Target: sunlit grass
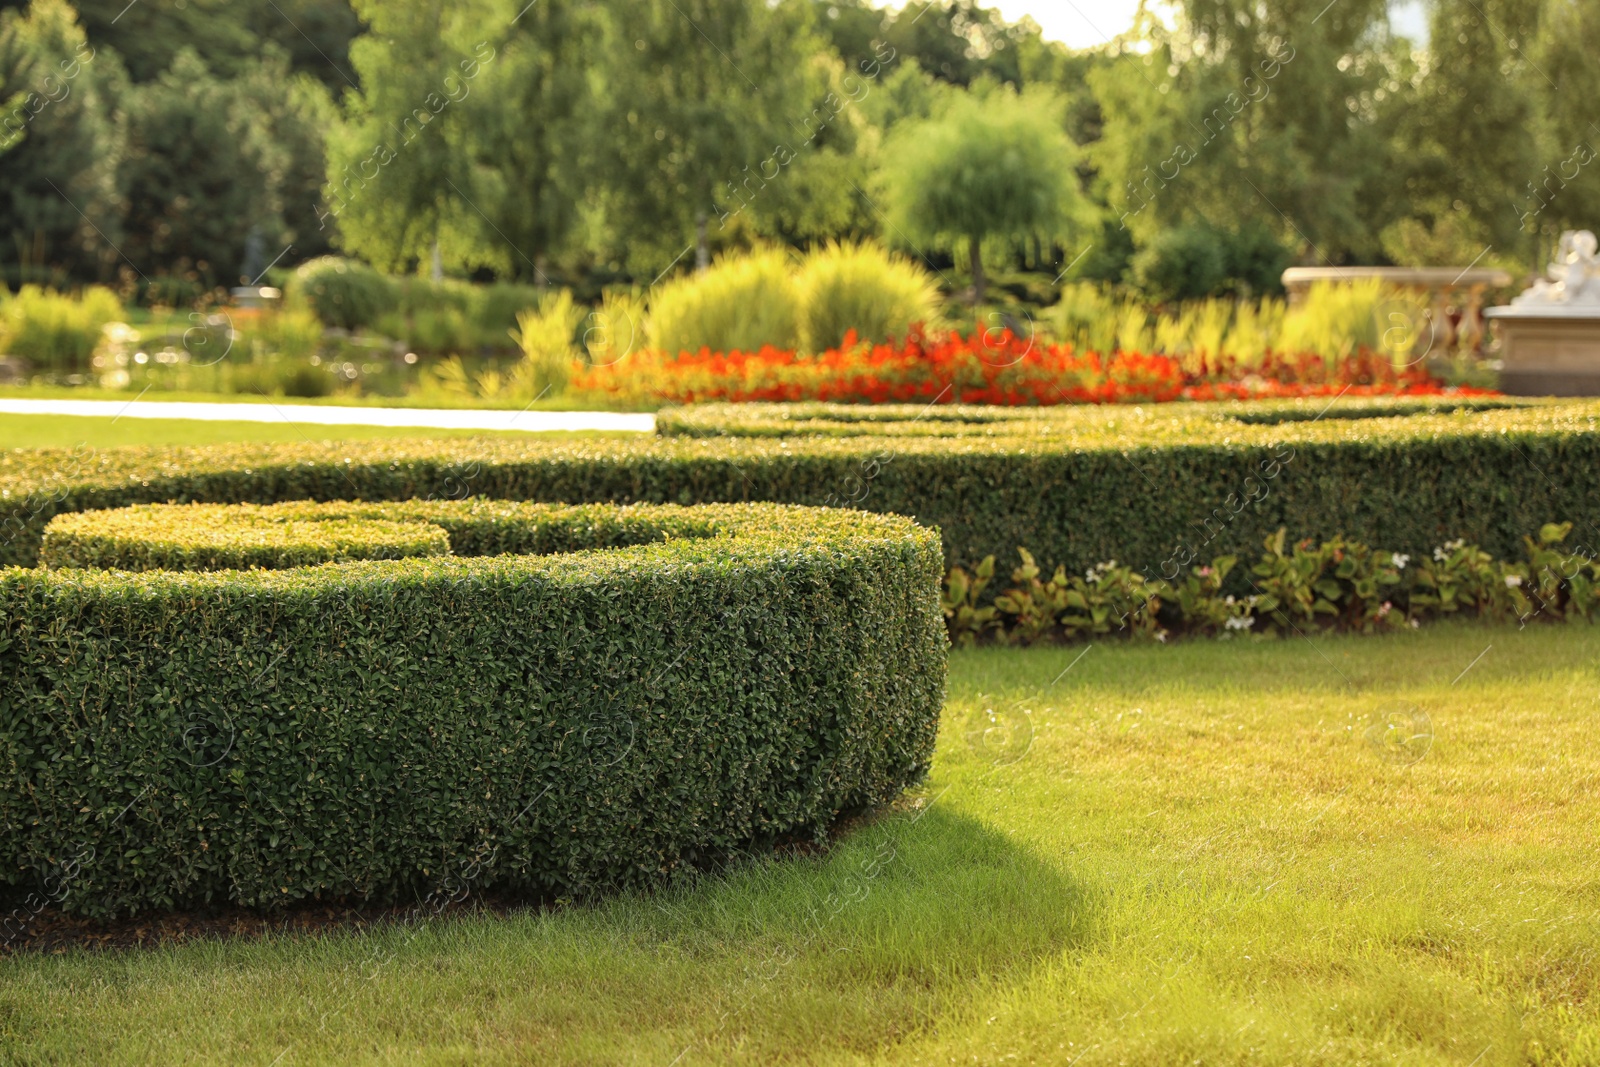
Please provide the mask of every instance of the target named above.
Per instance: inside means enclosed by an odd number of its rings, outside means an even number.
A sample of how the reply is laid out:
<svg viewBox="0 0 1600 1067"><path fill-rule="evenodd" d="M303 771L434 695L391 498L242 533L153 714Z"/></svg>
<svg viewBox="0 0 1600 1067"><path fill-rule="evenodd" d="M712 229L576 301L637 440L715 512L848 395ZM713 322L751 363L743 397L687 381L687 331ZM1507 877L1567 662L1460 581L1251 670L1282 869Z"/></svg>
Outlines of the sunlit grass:
<svg viewBox="0 0 1600 1067"><path fill-rule="evenodd" d="M1490 629L1456 625L1391 637L1228 643L956 652L935 774L910 807L859 826L826 857L753 863L660 893L507 918L479 916L364 934L0 961L0 1062L742 1063L1419 1064L1579 1063L1600 1060L1596 823L1600 823L1600 749L1595 743L1598 632L1585 626ZM1373 716L1411 715L1405 746L1378 746Z"/></svg>

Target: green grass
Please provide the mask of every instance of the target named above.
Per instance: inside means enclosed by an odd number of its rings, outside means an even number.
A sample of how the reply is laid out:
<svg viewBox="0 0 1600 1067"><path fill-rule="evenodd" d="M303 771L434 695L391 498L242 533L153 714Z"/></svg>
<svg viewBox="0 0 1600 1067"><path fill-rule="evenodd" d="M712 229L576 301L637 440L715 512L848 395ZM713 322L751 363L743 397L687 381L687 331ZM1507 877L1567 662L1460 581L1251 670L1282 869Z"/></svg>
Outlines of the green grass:
<svg viewBox="0 0 1600 1067"><path fill-rule="evenodd" d="M381 427L282 422L215 421L115 418L76 416L0 414L0 449L91 446L97 448L125 445L199 445L228 442L288 442L382 438L530 437L545 439L567 439L605 437L638 437L643 435L600 431L546 432L458 430L409 427ZM283 408L291 418L293 410Z"/></svg>
<svg viewBox="0 0 1600 1067"><path fill-rule="evenodd" d="M912 809L861 826L824 858L759 862L665 892L506 918L473 916L369 933L0 960L0 1062L702 1064L707 1063L1424 1064L1593 1063L1600 1059L1599 747L1594 742L1600 632L1584 626L1487 629L1450 624L1392 637L1228 643L956 652L936 771ZM1416 763L1385 759L1365 735L1373 714L1398 701L1431 715L1433 741Z"/></svg>

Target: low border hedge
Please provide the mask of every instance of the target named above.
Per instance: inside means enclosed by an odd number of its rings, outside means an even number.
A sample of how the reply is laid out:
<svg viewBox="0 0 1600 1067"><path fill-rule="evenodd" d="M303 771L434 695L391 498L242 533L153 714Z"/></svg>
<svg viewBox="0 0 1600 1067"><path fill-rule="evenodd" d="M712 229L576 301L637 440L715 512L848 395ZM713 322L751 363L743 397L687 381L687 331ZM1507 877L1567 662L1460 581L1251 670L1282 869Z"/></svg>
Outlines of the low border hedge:
<svg viewBox="0 0 1600 1067"><path fill-rule="evenodd" d="M165 507L75 516L47 535L48 552L60 563L219 562L206 546L192 561L174 532L208 526L210 541L261 546L260 527L293 522L302 533L278 538L279 563L297 562L305 544L324 544L316 523L359 524L375 517L442 528L456 554L254 570L127 572L66 567L0 570L0 881L24 887L63 869L62 906L93 915L225 900L259 908L313 897L394 900L460 882L511 891L575 893L642 882L786 835L820 832L843 811L884 801L926 772L942 703L946 640L937 590L942 566L936 534L903 518L771 505L576 507L473 501L229 509ZM180 546L152 554L139 540Z"/></svg>
<svg viewBox="0 0 1600 1067"><path fill-rule="evenodd" d="M708 404L663 407L656 415L657 434L668 437L767 437L884 435L945 436L1030 434L1085 430L1120 421L1133 411L1143 418L1144 409L1128 406L999 407L990 405L868 405L833 403ZM1299 421L1344 420L1485 411L1538 405L1538 401L1506 397L1392 397L1343 400L1338 397L1236 403L1186 403L1155 407L1156 418L1171 424L1229 421L1255 425L1276 425Z"/></svg>
<svg viewBox="0 0 1600 1067"><path fill-rule="evenodd" d="M1341 536L1413 555L1460 537L1502 558L1517 554L1524 533L1552 521L1573 521L1580 551L1600 526L1600 500L1589 484L1600 460L1600 403L1581 401L1390 415L1386 406L1340 402L1326 412L1307 404L1179 405L1077 409L1062 414L1025 412L955 435L915 433L923 423L900 417L897 436L680 437L562 442L507 440L381 441L104 452L0 454L0 560L34 563L45 523L58 513L159 501L258 502L348 499L386 500L473 495L526 500L698 503L756 500L849 507L911 516L941 530L947 565L971 566L989 554L1005 560L1026 545L1049 571L1062 564L1075 573L1112 558L1152 575L1172 576L1195 560L1251 553L1280 526L1294 539Z"/></svg>

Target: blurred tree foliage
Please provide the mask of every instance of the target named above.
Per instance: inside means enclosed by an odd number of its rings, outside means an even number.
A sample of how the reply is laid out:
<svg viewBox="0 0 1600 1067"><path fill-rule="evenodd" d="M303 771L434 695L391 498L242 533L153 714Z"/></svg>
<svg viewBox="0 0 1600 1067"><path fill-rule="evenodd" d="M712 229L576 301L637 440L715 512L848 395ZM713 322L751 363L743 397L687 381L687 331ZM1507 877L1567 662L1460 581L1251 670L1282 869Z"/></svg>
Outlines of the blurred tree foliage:
<svg viewBox="0 0 1600 1067"><path fill-rule="evenodd" d="M1599 5L1581 0L1428 0L1425 39L1406 39L1390 24L1387 0L1180 0L1146 7L1131 30L1095 49L1073 51L973 0L936 0L886 7L863 0L146 0L0 0L0 274L68 283L121 280L135 289L172 278L197 291L236 283L253 256L282 254L281 267L339 248L387 269L559 283L648 282L665 269L703 263L721 249L875 236L935 263L1133 284L1155 297L1271 290L1283 265L1458 261L1538 266L1562 229L1600 224ZM987 161L992 172L1049 174L1053 210L996 212L994 225L945 225L903 205L937 198L928 148L970 119L966 152L994 150L976 134L1005 116L1009 100L1037 102L1030 148ZM973 159L955 189L985 186Z"/></svg>

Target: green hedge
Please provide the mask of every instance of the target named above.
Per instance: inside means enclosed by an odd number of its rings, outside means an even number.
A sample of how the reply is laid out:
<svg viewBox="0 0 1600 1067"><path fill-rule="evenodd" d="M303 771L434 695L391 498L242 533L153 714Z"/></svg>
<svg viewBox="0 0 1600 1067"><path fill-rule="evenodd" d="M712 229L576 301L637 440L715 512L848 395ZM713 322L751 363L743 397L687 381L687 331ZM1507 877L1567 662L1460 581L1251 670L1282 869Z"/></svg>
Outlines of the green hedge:
<svg viewBox="0 0 1600 1067"><path fill-rule="evenodd" d="M1171 426L1235 422L1256 425L1276 425L1289 422L1363 419L1537 406L1539 402L1505 397L1397 397L1348 400L1337 397L1290 400L1157 405L1152 408L1118 405L1107 406L1003 407L984 405L864 405L816 403L773 404L707 404L665 407L657 415L657 433L667 437L921 436L1022 435L1087 432L1114 425L1130 416Z"/></svg>
<svg viewBox="0 0 1600 1067"><path fill-rule="evenodd" d="M7 562L33 563L46 521L57 513L153 501L270 502L299 499L400 499L473 495L528 500L697 503L754 500L853 507L908 515L941 531L948 564L971 566L989 554L1007 560L1026 545L1049 571L1059 564L1076 573L1113 558L1151 575L1173 575L1188 556L1250 555L1280 526L1294 539L1341 536L1413 555L1460 537L1502 558L1518 554L1523 534L1552 521L1573 521L1575 547L1591 545L1600 523L1600 501L1590 484L1600 458L1600 403L1580 401L1392 415L1372 404L1300 405L1157 405L1008 413L993 423L943 422L968 433L912 433L932 420L896 419L897 436L669 437L553 443L530 440L377 441L0 455L0 551Z"/></svg>
<svg viewBox="0 0 1600 1067"><path fill-rule="evenodd" d="M454 554L276 569L136 572L65 568L0 570L0 880L22 888L65 868L64 907L98 915L225 900L258 907L311 898L409 899L449 886L566 893L647 882L753 844L821 830L842 811L885 801L926 771L943 698L945 639L937 589L942 567L936 535L902 518L769 505L617 508L472 501L233 509L162 507L74 516L48 532L47 551L58 563L218 565L230 543L265 566L293 563L331 544L319 523L344 530L340 554L388 554L395 544L376 520L443 531Z"/></svg>

